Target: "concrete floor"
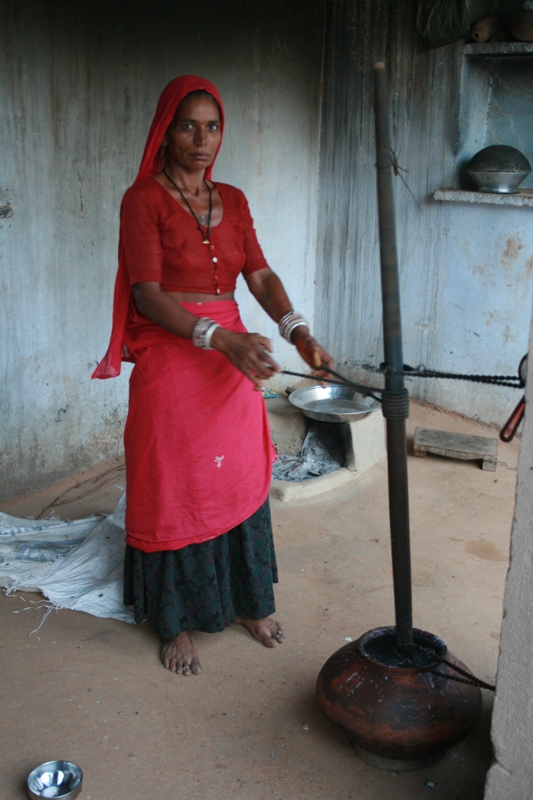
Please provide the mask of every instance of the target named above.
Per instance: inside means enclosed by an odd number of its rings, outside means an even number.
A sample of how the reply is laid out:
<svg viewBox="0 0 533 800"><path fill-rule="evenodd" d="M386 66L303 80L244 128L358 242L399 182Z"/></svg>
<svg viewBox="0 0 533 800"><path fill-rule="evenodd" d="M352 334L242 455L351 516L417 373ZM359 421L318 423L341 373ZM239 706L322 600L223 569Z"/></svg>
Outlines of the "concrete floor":
<svg viewBox="0 0 533 800"><path fill-rule="evenodd" d="M315 681L323 664L332 653L367 630L394 622L390 560L386 468L384 463L337 490L302 503L271 501L281 578L277 593L278 618L287 631L287 643L269 651L236 625L217 635L197 634L195 638L204 670L200 676L185 678L166 672L158 661L156 637L146 625L136 626L65 610L53 612L36 634L42 613L36 595L1 597L3 722L0 746L0 800L25 798L24 777L40 762L60 757L78 762L84 772L83 800L197 800L295 798L349 800L482 800L486 769L491 764L490 723L492 693L483 691L483 715L472 734L432 767L417 772L391 773L372 768L357 758L341 730L322 715L314 696ZM495 683L503 595L514 503L518 443L500 444L497 472L482 471L478 462L458 461L437 456L409 457L409 468L415 626L438 634L481 680ZM55 502L54 511L65 519L112 511L125 485L122 465L118 463L2 505L1 510L19 517L37 516ZM408 425L410 447L415 426L496 437L497 430L413 402Z"/></svg>

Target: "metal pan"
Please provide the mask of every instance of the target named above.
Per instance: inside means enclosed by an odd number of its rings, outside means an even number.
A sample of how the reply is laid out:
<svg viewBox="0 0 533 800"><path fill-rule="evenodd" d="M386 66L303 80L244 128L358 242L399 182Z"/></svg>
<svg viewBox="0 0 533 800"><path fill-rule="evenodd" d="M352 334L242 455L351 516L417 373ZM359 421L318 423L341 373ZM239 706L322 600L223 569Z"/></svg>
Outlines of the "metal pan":
<svg viewBox="0 0 533 800"><path fill-rule="evenodd" d="M351 422L377 409L380 405L375 399L363 395L348 386L331 385L326 387L315 386L294 390L287 396L290 402L309 418L326 422Z"/></svg>

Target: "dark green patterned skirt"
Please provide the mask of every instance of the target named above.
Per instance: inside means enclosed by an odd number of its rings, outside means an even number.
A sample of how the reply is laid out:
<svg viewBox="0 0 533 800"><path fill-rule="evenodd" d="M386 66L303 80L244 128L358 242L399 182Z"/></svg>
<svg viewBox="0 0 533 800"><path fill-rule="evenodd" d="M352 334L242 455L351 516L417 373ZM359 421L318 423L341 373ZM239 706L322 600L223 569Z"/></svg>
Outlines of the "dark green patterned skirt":
<svg viewBox="0 0 533 800"><path fill-rule="evenodd" d="M278 580L269 503L268 498L256 513L240 525L226 533L204 543L190 545L179 550L146 553L126 545L124 572L124 604L133 605L135 622L140 623L146 619L157 634L165 638L171 638L184 631L219 632L236 620L236 616L259 619L269 616L275 611L273 586Z"/></svg>

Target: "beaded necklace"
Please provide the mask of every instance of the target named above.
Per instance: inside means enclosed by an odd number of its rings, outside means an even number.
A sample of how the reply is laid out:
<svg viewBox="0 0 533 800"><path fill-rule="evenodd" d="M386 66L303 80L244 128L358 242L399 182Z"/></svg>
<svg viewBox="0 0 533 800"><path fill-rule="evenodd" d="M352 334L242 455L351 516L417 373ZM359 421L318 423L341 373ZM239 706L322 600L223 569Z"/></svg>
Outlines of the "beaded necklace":
<svg viewBox="0 0 533 800"><path fill-rule="evenodd" d="M199 220L183 193L179 187L168 174L164 168L163 173L179 193L197 224L197 227L202 237L203 244L209 246L211 253L211 270L213 279L215 286L215 294L220 295L219 278L217 268L218 258L213 254L215 249L210 240L211 233L212 199L212 190L205 178L203 180L209 194L209 208L206 228L204 233Z"/></svg>
<svg viewBox="0 0 533 800"><path fill-rule="evenodd" d="M204 235L200 221L180 188L168 174L164 168L163 173L176 189L186 205L197 224L197 227L203 239L203 244L209 245L210 243L211 228L210 230L212 211L212 191L208 183L204 177L203 181L209 193L209 207L206 230Z"/></svg>

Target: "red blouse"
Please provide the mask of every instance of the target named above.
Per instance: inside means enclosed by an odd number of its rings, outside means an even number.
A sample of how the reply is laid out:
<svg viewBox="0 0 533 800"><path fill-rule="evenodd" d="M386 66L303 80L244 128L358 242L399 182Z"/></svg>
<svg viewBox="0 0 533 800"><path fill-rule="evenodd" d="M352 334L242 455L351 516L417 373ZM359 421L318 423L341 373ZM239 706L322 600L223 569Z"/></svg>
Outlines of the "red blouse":
<svg viewBox="0 0 533 800"><path fill-rule="evenodd" d="M138 313L132 300L131 283L127 263L122 230L119 239L118 265L113 300L113 321L109 346L104 356L92 374L92 378L105 379L115 377L121 373L121 361L135 361L135 350L144 342L154 342L173 336ZM182 100L191 92L202 90L206 91L214 97L220 109L221 133L224 129L224 110L222 101L216 87L210 82L197 76L185 75L172 80L164 89L159 99L155 115L151 125L135 185L145 181L148 188L147 192L155 195L164 189L151 184L148 179L160 172L163 165L161 146L165 133L173 119L177 108ZM205 173L206 180L210 180L218 149L215 158ZM153 259L150 263L151 275L155 274ZM162 195L155 205L164 203ZM223 230L224 219L219 227ZM140 219L140 224L144 224L144 219Z"/></svg>
<svg viewBox="0 0 533 800"><path fill-rule="evenodd" d="M257 239L247 201L241 190L224 183L216 183L223 202L223 217L219 225L211 228L210 245L205 245L194 218L170 194L154 177L137 181L125 194L121 209L121 230L130 285L141 282L158 282L164 291L196 292L217 295L234 291L239 273L245 276L268 266Z"/></svg>

